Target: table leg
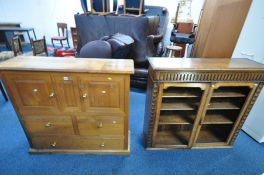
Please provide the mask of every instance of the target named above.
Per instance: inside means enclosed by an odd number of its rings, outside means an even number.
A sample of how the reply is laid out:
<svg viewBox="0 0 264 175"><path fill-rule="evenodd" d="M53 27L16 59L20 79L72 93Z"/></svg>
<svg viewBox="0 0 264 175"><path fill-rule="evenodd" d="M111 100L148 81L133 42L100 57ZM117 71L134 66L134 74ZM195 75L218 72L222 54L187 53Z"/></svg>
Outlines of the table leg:
<svg viewBox="0 0 264 175"><path fill-rule="evenodd" d="M36 40L36 35L34 30L33 28L33 32L35 40Z"/></svg>
<svg viewBox="0 0 264 175"><path fill-rule="evenodd" d="M30 41L30 36L29 31L27 31L28 39L29 37L29 43Z"/></svg>
<svg viewBox="0 0 264 175"><path fill-rule="evenodd" d="M5 100L6 101L8 101L8 98L6 93L4 89L1 81L0 82L0 89L2 93Z"/></svg>

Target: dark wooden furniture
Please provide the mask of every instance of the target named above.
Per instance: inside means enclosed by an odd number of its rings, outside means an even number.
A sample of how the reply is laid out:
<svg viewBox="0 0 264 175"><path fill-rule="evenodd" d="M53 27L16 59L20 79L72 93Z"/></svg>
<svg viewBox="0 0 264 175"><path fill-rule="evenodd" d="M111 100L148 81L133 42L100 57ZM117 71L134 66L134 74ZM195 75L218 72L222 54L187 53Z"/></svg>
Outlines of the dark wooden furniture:
<svg viewBox="0 0 264 175"><path fill-rule="evenodd" d="M134 73L134 67L133 60L91 59L86 59L70 58L64 59L53 57L24 57L20 56L6 61L0 64L0 71L2 78L4 84L20 120L28 139L30 146L30 152L37 153L112 153L129 154L129 133L128 129L129 93L130 74Z"/></svg>
<svg viewBox="0 0 264 175"><path fill-rule="evenodd" d="M23 54L23 53L20 37L18 36L16 36L12 38L12 49L14 53L14 56L17 56Z"/></svg>
<svg viewBox="0 0 264 175"><path fill-rule="evenodd" d="M201 12L200 18L194 45L192 51L192 57L199 58L231 58L234 49L241 31L249 9L251 4L251 0L205 0L203 8Z"/></svg>
<svg viewBox="0 0 264 175"><path fill-rule="evenodd" d="M241 128L264 84L264 65L245 59L215 59L213 58L205 59L192 58L194 59L160 58L149 58L150 63L148 85L144 126L145 145L147 149L165 149L188 148L199 148L204 147L208 148L223 147L231 147L233 144Z"/></svg>
<svg viewBox="0 0 264 175"><path fill-rule="evenodd" d="M165 55L169 57L175 57L176 53L178 53L178 55L176 56L181 57L182 53L181 55L183 48L182 47L175 45L169 45L166 47L166 51Z"/></svg>
<svg viewBox="0 0 264 175"><path fill-rule="evenodd" d="M9 43L11 39L8 39L11 37L8 37L9 35L13 37L10 38L13 38L15 32L19 32L21 33L26 32L28 36L29 41L31 37L30 38L30 33L32 30L35 40L36 38L36 37L35 33L34 28L28 28L12 27L0 27L0 33L3 33L4 35L4 40L6 44L7 48L11 49L10 43Z"/></svg>
<svg viewBox="0 0 264 175"><path fill-rule="evenodd" d="M70 28L71 30L72 40L74 49L77 49L77 31L76 27L72 27Z"/></svg>
<svg viewBox="0 0 264 175"><path fill-rule="evenodd" d="M124 8L123 6L124 15L135 16L142 16L143 4L144 6L143 1L145 0L136 0L137 2L134 1L133 3L131 0L130 4L137 4L136 7L132 6L128 6L127 1L129 0L124 0ZM127 11L133 11L133 14L132 14ZM134 12L138 13L136 14L138 15L134 15ZM137 3L138 1L138 5Z"/></svg>
<svg viewBox="0 0 264 175"><path fill-rule="evenodd" d="M31 38L32 51L33 55L34 56L38 56L36 55L43 56L48 56L47 46L46 43L45 37L44 35L42 39L34 40Z"/></svg>
<svg viewBox="0 0 264 175"><path fill-rule="evenodd" d="M90 0L91 12L94 14L106 14L110 13L110 0Z"/></svg>
<svg viewBox="0 0 264 175"><path fill-rule="evenodd" d="M0 82L0 90L6 102L7 100L8 102L8 98L3 86L1 80Z"/></svg>
<svg viewBox="0 0 264 175"><path fill-rule="evenodd" d="M62 48L63 46L63 41L65 41L66 39L68 47L70 47L69 44L68 37L68 33L67 24L65 23L57 23L58 35L59 36L55 36L51 38L52 43L54 48L55 48L54 41L59 41L61 45Z"/></svg>
<svg viewBox="0 0 264 175"><path fill-rule="evenodd" d="M22 23L16 23L6 22L2 23L4 22L0 22L0 28L13 27L17 28L21 27L20 24ZM6 40L5 33L1 31L0 32L0 44L5 44L6 46Z"/></svg>

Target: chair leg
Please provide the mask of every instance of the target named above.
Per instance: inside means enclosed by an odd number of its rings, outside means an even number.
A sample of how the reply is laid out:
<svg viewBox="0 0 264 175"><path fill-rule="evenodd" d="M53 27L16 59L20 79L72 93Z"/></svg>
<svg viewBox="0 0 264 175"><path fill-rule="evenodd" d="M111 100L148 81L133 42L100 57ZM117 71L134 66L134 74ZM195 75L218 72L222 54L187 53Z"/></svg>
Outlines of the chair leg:
<svg viewBox="0 0 264 175"><path fill-rule="evenodd" d="M8 100L7 94L6 94L2 84L0 81L0 89L2 93L5 100L5 101L9 101Z"/></svg>
<svg viewBox="0 0 264 175"><path fill-rule="evenodd" d="M70 48L69 41L67 37L67 40L68 48Z"/></svg>
<svg viewBox="0 0 264 175"><path fill-rule="evenodd" d="M63 49L63 44L61 39L60 42L60 43Z"/></svg>
<svg viewBox="0 0 264 175"><path fill-rule="evenodd" d="M51 40L52 42L52 44L54 48L55 48L55 47L53 39Z"/></svg>

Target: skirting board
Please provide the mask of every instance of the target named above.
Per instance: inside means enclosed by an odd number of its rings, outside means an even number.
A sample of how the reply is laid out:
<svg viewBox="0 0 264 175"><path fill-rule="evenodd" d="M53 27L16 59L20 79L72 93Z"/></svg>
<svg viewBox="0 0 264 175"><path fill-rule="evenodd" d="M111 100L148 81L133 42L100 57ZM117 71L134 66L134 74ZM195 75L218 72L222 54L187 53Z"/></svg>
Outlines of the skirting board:
<svg viewBox="0 0 264 175"><path fill-rule="evenodd" d="M244 131L250 136L257 141L257 142L262 143L264 142L264 136L262 136L255 131L253 131L255 130L249 127L245 124L242 129Z"/></svg>

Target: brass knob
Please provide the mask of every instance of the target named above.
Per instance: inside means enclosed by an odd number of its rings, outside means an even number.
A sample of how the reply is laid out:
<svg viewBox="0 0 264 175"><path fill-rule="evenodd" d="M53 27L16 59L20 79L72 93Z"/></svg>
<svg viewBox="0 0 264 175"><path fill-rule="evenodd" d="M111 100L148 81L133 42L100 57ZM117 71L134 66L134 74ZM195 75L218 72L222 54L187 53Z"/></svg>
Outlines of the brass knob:
<svg viewBox="0 0 264 175"><path fill-rule="evenodd" d="M112 80L112 78L110 77L106 78L109 80Z"/></svg>
<svg viewBox="0 0 264 175"><path fill-rule="evenodd" d="M55 93L52 92L49 96L51 98L55 96Z"/></svg>
<svg viewBox="0 0 264 175"><path fill-rule="evenodd" d="M115 124L118 122L114 121L111 123Z"/></svg>
<svg viewBox="0 0 264 175"><path fill-rule="evenodd" d="M83 99L87 98L87 93L86 93L84 94L83 94L82 98L85 98Z"/></svg>
<svg viewBox="0 0 264 175"><path fill-rule="evenodd" d="M103 94L107 93L105 92L107 91L102 91Z"/></svg>
<svg viewBox="0 0 264 175"><path fill-rule="evenodd" d="M37 92L39 90L37 89L33 89L33 92Z"/></svg>
<svg viewBox="0 0 264 175"><path fill-rule="evenodd" d="M56 142L54 142L50 144L51 146L51 147L55 148L56 146Z"/></svg>
<svg viewBox="0 0 264 175"><path fill-rule="evenodd" d="M102 143L101 142L100 147L105 147L105 145L106 144Z"/></svg>
<svg viewBox="0 0 264 175"><path fill-rule="evenodd" d="M102 122L98 122L97 124L97 128L102 128L103 127L103 123Z"/></svg>
<svg viewBox="0 0 264 175"><path fill-rule="evenodd" d="M212 105L210 104L212 103L208 103L208 106Z"/></svg>
<svg viewBox="0 0 264 175"><path fill-rule="evenodd" d="M51 124L53 123L49 122L45 124L45 127L51 127L53 125Z"/></svg>

